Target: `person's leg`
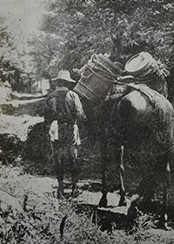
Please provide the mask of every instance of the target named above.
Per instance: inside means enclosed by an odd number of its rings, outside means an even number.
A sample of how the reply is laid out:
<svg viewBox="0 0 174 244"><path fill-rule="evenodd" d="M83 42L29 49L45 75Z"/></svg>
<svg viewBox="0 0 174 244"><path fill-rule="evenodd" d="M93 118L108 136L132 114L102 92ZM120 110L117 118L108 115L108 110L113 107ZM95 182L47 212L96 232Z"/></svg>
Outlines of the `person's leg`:
<svg viewBox="0 0 174 244"><path fill-rule="evenodd" d="M79 176L79 172L77 160L78 150L77 146L71 146L70 151L71 165L72 169L71 169L72 185L72 194L74 194L74 193L77 188L77 184Z"/></svg>
<svg viewBox="0 0 174 244"><path fill-rule="evenodd" d="M58 189L57 196L58 198L63 196L64 194L63 180L64 176L64 164L62 154L62 149L57 140L55 143L54 141L54 153L55 169L56 175L58 182Z"/></svg>
<svg viewBox="0 0 174 244"><path fill-rule="evenodd" d="M79 146L81 143L79 133L79 129L77 125L77 123L75 123L72 128L72 136L73 136L70 148L71 156L72 160L71 158L72 166L72 195L76 189L77 191L77 183L79 179L79 173L78 156L78 152Z"/></svg>
<svg viewBox="0 0 174 244"><path fill-rule="evenodd" d="M76 123L74 125L70 125L64 126L63 142L64 142L63 152L64 156L68 162L70 167L71 167L71 178L72 190L72 194L73 194L76 188L79 176L78 161L78 145L80 145L80 143L79 132L78 127Z"/></svg>

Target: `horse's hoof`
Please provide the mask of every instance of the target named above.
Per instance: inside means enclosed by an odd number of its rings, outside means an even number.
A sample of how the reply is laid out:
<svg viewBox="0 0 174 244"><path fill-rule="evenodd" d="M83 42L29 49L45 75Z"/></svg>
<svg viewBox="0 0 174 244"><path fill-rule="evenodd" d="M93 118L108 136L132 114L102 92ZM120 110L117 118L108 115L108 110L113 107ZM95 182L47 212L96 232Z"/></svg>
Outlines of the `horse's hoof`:
<svg viewBox="0 0 174 244"><path fill-rule="evenodd" d="M161 224L157 227L167 231L172 231L174 229L171 227L167 225L169 224L166 223L162 224Z"/></svg>
<svg viewBox="0 0 174 244"><path fill-rule="evenodd" d="M156 227L164 230L169 231L173 230L173 228L169 226L168 225L168 218L167 214L163 214L165 215L162 215L158 221L156 226L158 226Z"/></svg>
<svg viewBox="0 0 174 244"><path fill-rule="evenodd" d="M167 222L163 222L159 221L156 225L156 228L162 229L167 231L171 231L174 229L172 227L168 226L168 223Z"/></svg>
<svg viewBox="0 0 174 244"><path fill-rule="evenodd" d="M172 231L173 229L174 228L167 226L169 225L165 225L165 230L168 231Z"/></svg>
<svg viewBox="0 0 174 244"><path fill-rule="evenodd" d="M76 197L80 195L82 192L76 189L77 190L72 191L71 194L72 197Z"/></svg>
<svg viewBox="0 0 174 244"><path fill-rule="evenodd" d="M120 200L118 206L121 206L119 207L123 206L127 206L127 204L126 200Z"/></svg>
<svg viewBox="0 0 174 244"><path fill-rule="evenodd" d="M107 199L103 198L101 198L98 206L101 207L102 207L106 208L107 206L107 201L108 203Z"/></svg>

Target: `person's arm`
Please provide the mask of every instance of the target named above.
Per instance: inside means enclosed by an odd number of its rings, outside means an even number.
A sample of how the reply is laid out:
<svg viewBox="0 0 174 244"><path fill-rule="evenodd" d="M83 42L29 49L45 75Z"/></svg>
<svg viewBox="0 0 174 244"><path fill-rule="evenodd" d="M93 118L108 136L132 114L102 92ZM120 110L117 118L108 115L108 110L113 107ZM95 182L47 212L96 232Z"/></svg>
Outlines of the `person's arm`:
<svg viewBox="0 0 174 244"><path fill-rule="evenodd" d="M85 121L86 120L86 116L83 109L81 102L78 95L74 92L73 91L69 91L66 96L66 100L67 112L70 117L73 116L75 116L75 120L76 119L79 121L83 121L83 120Z"/></svg>

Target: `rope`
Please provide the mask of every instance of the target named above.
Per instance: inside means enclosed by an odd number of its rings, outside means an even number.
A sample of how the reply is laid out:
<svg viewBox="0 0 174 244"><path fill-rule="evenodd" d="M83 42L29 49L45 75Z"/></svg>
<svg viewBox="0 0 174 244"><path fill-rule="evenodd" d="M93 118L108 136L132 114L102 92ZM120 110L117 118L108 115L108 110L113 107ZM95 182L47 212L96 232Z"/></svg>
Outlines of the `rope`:
<svg viewBox="0 0 174 244"><path fill-rule="evenodd" d="M139 87L135 87L138 85L130 84L126 84L122 82L114 81L115 84L122 85L133 88L134 89L141 92L142 93L146 96L147 96L151 103L154 105L153 99L154 100L152 95L149 94L143 90Z"/></svg>
<svg viewBox="0 0 174 244"><path fill-rule="evenodd" d="M154 98L155 95L157 96L161 96L159 97L164 98L164 96L156 91L157 90L153 90L153 93L154 95L152 95L145 91L140 87L136 87L139 85L137 84L126 84L122 82L114 80L113 83L120 85L123 85L134 89L144 94L150 101L153 106L157 103L155 102ZM146 85L145 83L144 85Z"/></svg>
<svg viewBox="0 0 174 244"><path fill-rule="evenodd" d="M160 74L162 75L155 75L151 77L147 78L143 77L145 78L137 78L137 80L143 82L143 81L147 83L151 82L153 79L160 78L158 79L164 78L164 74Z"/></svg>
<svg viewBox="0 0 174 244"><path fill-rule="evenodd" d="M108 70L108 68L105 68L107 67L103 65L100 61L101 60L111 67L116 71L118 72L116 73L120 73L122 72L121 68L117 66L110 60L101 54L97 55L95 54L91 56L90 62L91 62L92 64L94 59L94 63L98 64L99 65L103 68L110 72L112 71Z"/></svg>

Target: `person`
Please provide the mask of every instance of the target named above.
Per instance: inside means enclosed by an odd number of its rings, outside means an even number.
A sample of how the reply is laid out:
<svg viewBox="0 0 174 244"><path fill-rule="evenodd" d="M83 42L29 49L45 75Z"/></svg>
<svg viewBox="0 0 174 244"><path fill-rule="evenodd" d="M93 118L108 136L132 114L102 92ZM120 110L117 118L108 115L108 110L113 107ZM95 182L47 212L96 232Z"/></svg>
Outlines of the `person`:
<svg viewBox="0 0 174 244"><path fill-rule="evenodd" d="M50 141L53 153L56 168L56 172L58 183L58 198L64 195L63 179L64 175L64 170L65 162L69 161L71 165L72 183L72 193L73 195L76 188L76 184L78 180L78 168L77 164L78 148L81 143L79 135L79 130L78 125L82 122L87 120L80 100L78 95L72 90L77 81L71 79L69 71L65 70L61 70L58 74L58 77L52 80L55 90L49 93L46 100L49 108L45 116L46 124L50 127L49 132L50 137Z"/></svg>

